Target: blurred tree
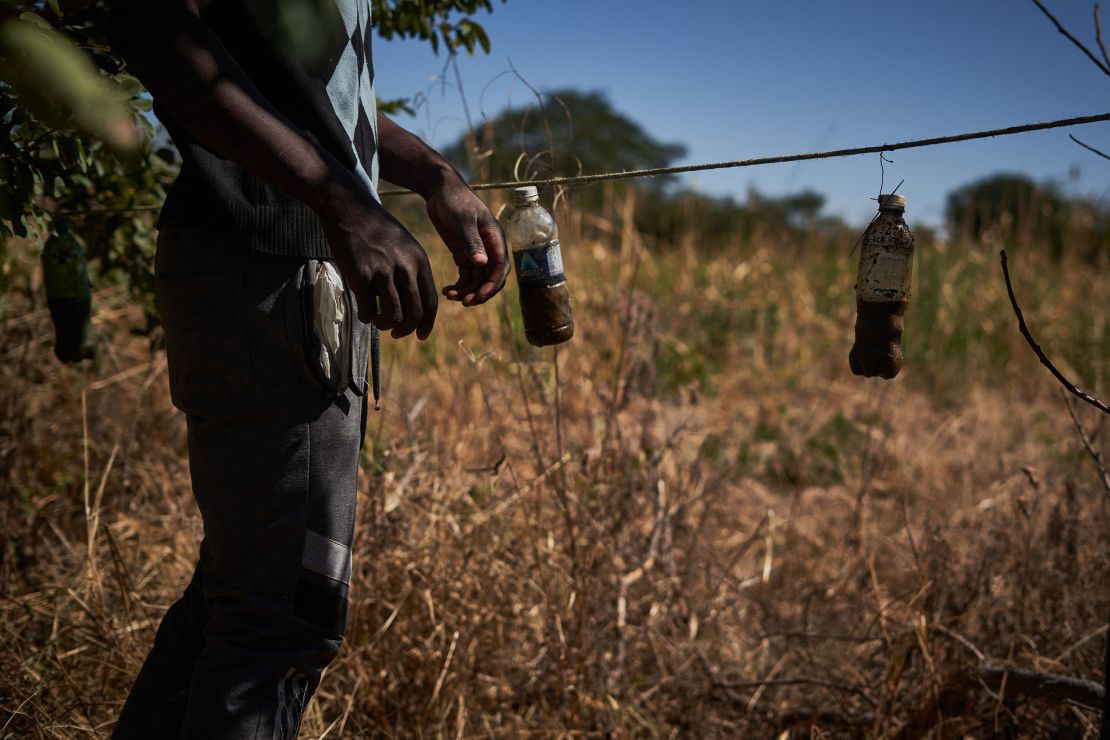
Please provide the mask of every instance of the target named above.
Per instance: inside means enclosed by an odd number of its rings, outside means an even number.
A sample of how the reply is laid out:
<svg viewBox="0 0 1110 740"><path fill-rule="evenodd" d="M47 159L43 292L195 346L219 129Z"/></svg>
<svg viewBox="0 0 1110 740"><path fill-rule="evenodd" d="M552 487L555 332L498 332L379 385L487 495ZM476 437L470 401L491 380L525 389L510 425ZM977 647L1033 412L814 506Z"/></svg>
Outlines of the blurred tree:
<svg viewBox="0 0 1110 740"><path fill-rule="evenodd" d="M815 191L807 190L781 196L767 196L751 188L743 202L729 196L715 196L688 190L658 190L643 193L639 201L636 216L637 227L643 234L653 236L662 243L675 244L688 237L694 237L703 249L710 250L727 246L738 240L744 242L756 239L780 239L786 242L796 242L799 234L843 228L843 223L838 219L821 216L826 197Z"/></svg>
<svg viewBox="0 0 1110 740"><path fill-rule="evenodd" d="M998 174L975 181L952 192L947 199L947 217L954 232L979 240L1045 248L1057 258L1067 249L1087 259L1095 259L1106 255L1110 247L1110 211L1104 203L1086 198L1065 196L1051 183L1039 184L1020 174Z"/></svg>
<svg viewBox="0 0 1110 740"><path fill-rule="evenodd" d="M602 92L565 89L537 95L534 103L513 107L486 122L479 131L466 133L444 151L450 159L470 170L471 177L486 180L540 179L549 177L669 166L687 153L683 144L661 142L647 133L641 125L616 108ZM609 194L634 187L638 192L636 222L639 231L671 245L693 234L703 246L724 245L737 238L748 239L755 231L786 235L829 225L820 215L826 198L813 190L773 198L751 190L743 203L731 197L716 197L674 187L675 177L659 177L650 179L609 183L603 188L589 186L574 191L575 205L584 210L596 209Z"/></svg>
<svg viewBox="0 0 1110 740"><path fill-rule="evenodd" d="M950 193L947 199L947 216L955 231L977 239L999 239L1014 243L1035 241L1048 244L1056 254L1062 248L1064 235L1064 203L1057 189L1051 185L1043 186L1020 174L998 174L975 181Z"/></svg>
<svg viewBox="0 0 1110 740"><path fill-rule="evenodd" d="M5 135L0 141L0 291L10 282L7 236L31 237L40 245L56 231L52 215L62 212L76 213L74 228L101 272L123 273L133 292L152 314L153 219L150 213L160 205L179 165L174 149L152 115L150 97L106 42L105 29L111 0L0 0L0 127ZM480 11L492 12L494 0L372 0L376 28L380 38L417 38L449 53L489 51L489 37L472 16ZM290 28L316 4L335 0L278 0L276 21Z"/></svg>
<svg viewBox="0 0 1110 740"><path fill-rule="evenodd" d="M615 109L604 93L565 89L537 95L536 103L511 108L485 123L480 132L465 135L445 150L445 154L459 165L471 170L471 175L494 180L533 179L564 175L668 166L687 152L685 146L677 143L664 143L651 136L637 122ZM669 182L668 178L659 178L651 182L657 184ZM587 194L597 196L599 190L594 188Z"/></svg>

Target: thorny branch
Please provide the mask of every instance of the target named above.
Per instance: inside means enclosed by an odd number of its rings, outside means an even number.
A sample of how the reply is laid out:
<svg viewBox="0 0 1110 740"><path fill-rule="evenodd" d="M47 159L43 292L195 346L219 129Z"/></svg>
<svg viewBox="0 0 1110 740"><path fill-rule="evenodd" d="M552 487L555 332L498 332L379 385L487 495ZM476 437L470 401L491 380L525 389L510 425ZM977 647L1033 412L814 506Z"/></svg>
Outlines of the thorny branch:
<svg viewBox="0 0 1110 740"><path fill-rule="evenodd" d="M1110 406L1099 399L1081 390L1065 377L1048 358L1032 336L1027 326L1013 289L1008 268L1006 252L1003 248L1000 252L1002 269L1010 301L1018 322L1020 331L1034 353L1045 367L1051 372L1067 391L1105 413L1110 414Z"/></svg>
<svg viewBox="0 0 1110 740"><path fill-rule="evenodd" d="M1065 28L1060 22L1043 4L1040 0L1031 0L1051 22L1055 25L1056 29L1077 47L1105 74L1110 75L1110 62L1105 62L1097 57L1085 44L1080 41ZM1096 27L1100 26L1097 22L1098 18L1096 9Z"/></svg>

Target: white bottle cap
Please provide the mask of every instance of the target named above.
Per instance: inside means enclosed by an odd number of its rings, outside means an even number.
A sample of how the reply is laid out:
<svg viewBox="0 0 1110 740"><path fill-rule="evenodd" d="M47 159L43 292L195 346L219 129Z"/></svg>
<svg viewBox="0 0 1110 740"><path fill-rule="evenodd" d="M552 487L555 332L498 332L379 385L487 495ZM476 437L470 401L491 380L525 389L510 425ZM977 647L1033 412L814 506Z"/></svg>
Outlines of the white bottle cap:
<svg viewBox="0 0 1110 740"><path fill-rule="evenodd" d="M514 201L517 206L538 202L538 188L534 186L524 186L513 189Z"/></svg>

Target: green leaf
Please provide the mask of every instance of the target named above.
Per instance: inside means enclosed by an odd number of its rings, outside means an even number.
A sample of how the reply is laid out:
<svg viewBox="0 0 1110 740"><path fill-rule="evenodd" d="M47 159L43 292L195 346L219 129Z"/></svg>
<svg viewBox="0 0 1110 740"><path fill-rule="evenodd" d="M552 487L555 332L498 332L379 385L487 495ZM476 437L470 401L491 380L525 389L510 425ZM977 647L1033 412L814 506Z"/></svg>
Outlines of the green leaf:
<svg viewBox="0 0 1110 740"><path fill-rule="evenodd" d="M471 24L474 35L485 54L490 53L491 47L490 40L484 28L477 24Z"/></svg>
<svg viewBox="0 0 1110 740"><path fill-rule="evenodd" d="M41 27L42 19L36 20L7 20L0 23L0 78L12 86L18 97L20 105L49 127L64 131L72 124L85 133L102 140L118 155L127 156L134 152L139 142L139 137L131 120L119 102L115 91L97 71L87 55L61 34Z"/></svg>
<svg viewBox="0 0 1110 740"><path fill-rule="evenodd" d="M52 28L48 21L47 21L35 13L31 12L25 12L20 14L19 18L22 20L35 25L45 30L50 31Z"/></svg>
<svg viewBox="0 0 1110 740"><path fill-rule="evenodd" d="M142 93L145 89L141 82L133 76L128 74L121 74L114 77L120 93L125 99L133 97Z"/></svg>

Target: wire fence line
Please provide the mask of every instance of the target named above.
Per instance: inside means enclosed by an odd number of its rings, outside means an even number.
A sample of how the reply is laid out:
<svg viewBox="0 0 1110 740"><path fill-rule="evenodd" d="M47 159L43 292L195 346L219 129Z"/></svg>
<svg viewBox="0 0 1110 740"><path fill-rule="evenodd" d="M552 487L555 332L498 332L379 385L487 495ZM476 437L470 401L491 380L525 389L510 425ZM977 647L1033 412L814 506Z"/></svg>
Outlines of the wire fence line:
<svg viewBox="0 0 1110 740"><path fill-rule="evenodd" d="M653 177L709 170L738 168L864 155L1020 134L1051 129L1110 121L1110 113L1098 114L936 137L860 147L717 162L559 177L521 181L507 181L472 184L471 188L477 191L510 189L527 185L538 186L560 186L585 185L607 181ZM103 208L63 213L69 216L134 213L160 210L160 205L119 208ZM401 189L379 191L379 196L412 195L412 191Z"/></svg>
<svg viewBox="0 0 1110 740"><path fill-rule="evenodd" d="M709 170L737 168L823 159L837 158L885 152L1025 133L1069 126L1110 121L1110 113L1099 114L995 129L871 146L737 160L626 171L549 178L524 181L510 181L474 184L470 187L475 190L488 190L509 189L525 185L542 186L558 186L584 184L623 179L642 178ZM391 195L412 194L407 189L380 191L380 196Z"/></svg>

